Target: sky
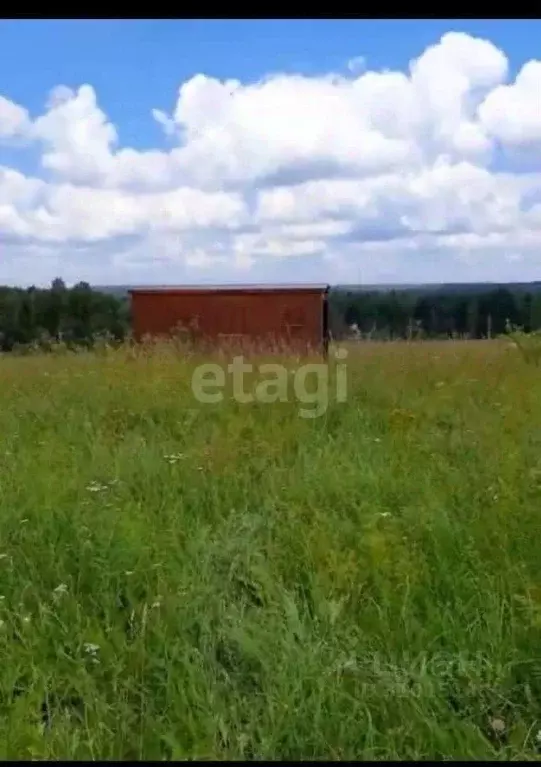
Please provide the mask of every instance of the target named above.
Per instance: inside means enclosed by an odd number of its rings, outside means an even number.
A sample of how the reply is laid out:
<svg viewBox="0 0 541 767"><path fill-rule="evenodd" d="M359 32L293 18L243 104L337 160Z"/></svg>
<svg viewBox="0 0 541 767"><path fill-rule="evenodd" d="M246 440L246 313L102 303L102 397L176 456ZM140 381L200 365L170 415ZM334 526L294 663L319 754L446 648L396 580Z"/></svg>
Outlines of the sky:
<svg viewBox="0 0 541 767"><path fill-rule="evenodd" d="M362 20L0 20L0 284L46 285L59 275L70 285L82 279L92 284L245 283L262 282L395 283L541 280L541 20Z"/></svg>

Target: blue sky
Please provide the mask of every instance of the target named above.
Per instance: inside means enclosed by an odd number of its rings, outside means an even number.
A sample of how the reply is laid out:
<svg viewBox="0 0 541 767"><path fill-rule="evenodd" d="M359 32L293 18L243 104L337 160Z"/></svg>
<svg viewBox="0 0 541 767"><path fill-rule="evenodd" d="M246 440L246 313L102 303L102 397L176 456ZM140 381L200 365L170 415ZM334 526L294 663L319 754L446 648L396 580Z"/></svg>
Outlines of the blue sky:
<svg viewBox="0 0 541 767"><path fill-rule="evenodd" d="M345 168L346 149L337 148L328 156L309 157L307 148L282 135L287 126L264 125L257 128L251 124L254 112L247 117L251 95L256 98L256 91L249 88L263 79L277 82L286 89L283 98L290 98L295 77L303 76L303 84L298 99L307 99L307 110L313 110L313 98L317 99L315 87L333 73L350 79L360 77L365 72L399 71L408 74L409 63L440 42L447 32L462 32L474 40L486 40L506 57L508 65L503 84L512 84L524 64L541 56L541 23L536 21L487 20L409 20L405 21L379 20L221 20L161 21L157 20L63 21L0 21L0 94L7 102L27 111L26 129L20 128L20 136L10 135L0 144L0 166L21 172L27 180L40 179L48 185L39 194L55 194L59 184L74 184L77 189L119 189L119 206L136 204L120 195L141 194L141 171L137 170L137 185L129 181L112 181L103 169L77 175L75 159L66 159L76 141L78 153L85 151L80 144L84 139L83 116L91 120L88 106L68 113L71 118L80 120L70 139L59 111L55 122L42 123L38 129L31 127L36 118L50 112L47 103L51 90L60 85L71 88L75 98L81 85L89 84L95 93L96 106L106 123L111 123L117 131L118 141L106 150L114 152L127 147L136 151L157 150L176 163L161 187L156 180L149 182L148 190L161 194L165 188L173 191L179 188L202 189L206 192L241 195L248 206L247 219L239 223L237 233L229 228L224 234L222 224L217 224L221 243L215 266L210 269L224 280L228 275L227 249L239 249L238 238L256 230L269 241L275 236L262 228L253 203L258 194L269 193L269 179L296 178L299 184L287 180L285 197L298 187L299 194L304 193L306 183L323 183L322 168L329 169L329 184L337 184L340 178L349 179L356 178L366 186L368 176L375 179L390 169L401 178L416 172L406 161L402 171L399 163L383 160L381 165L367 172L366 158L354 161L351 168ZM475 210L487 202L491 195L497 194L496 188L487 190L483 200L459 201L462 206L470 204L470 209L457 212L445 243L434 239L434 224L427 224L426 216L408 213L414 202L405 200L399 216L400 221L410 216L414 222L406 225L425 242L426 266L423 272L423 249L418 246L408 265L407 252L412 246L397 241L396 249L388 254L387 268L378 269L361 249L355 257L354 249L343 255L352 243L346 239L324 239L325 248L321 250L321 237L315 234L306 238L307 243L320 243L306 248L306 254L288 258L285 240L279 258L275 255L273 261L269 253L272 249L254 245L254 252L262 251L248 270L245 262L232 267L231 281L240 281L235 269L243 269L249 282L256 276L282 274L300 279L340 272L340 277L356 280L366 276L377 281L402 279L406 281L410 272L412 279L449 279L458 270L462 279L507 278L519 270L516 279L539 278L537 261L528 250L530 243L522 244L520 238L509 239L515 259L508 263L500 252L496 255L497 267L490 254L499 234L496 224L491 242L486 220L476 228ZM22 279L26 270L17 268L17 258L26 264L43 253L42 265L38 270L45 280L50 276L47 270L65 267L68 279L78 274L123 282L141 277L150 278L157 269L161 280L170 273L184 280L192 276L198 282L206 276L199 271L210 266L192 265L205 260L201 253L209 250L201 238L195 235L188 224L174 230L179 253L178 263L172 256L171 238L164 245L163 232L152 232L153 248L163 246L168 272L163 272L163 260L157 259L162 266L154 268L150 260L143 268L142 257L134 253L131 260L122 256L125 252L125 237L139 239L142 249L145 226L139 220L132 231L120 231L123 238L115 244L115 228L111 226L109 234L86 234L74 224L66 227L65 241L57 234L45 233L43 237L29 218L15 225L15 213L4 220L0 216L0 236L4 237L9 256L0 267L0 280ZM515 176L539 172L539 153L535 135L522 144L517 135L523 129L519 126L504 126L497 114L501 100L492 99L483 128L491 143L491 155L458 151L455 144L427 152L422 171L447 158L453 174L460 163L468 163L481 181L482 172L503 170ZM240 89L235 97L240 111L226 115L213 113L214 103L211 91L203 98L203 81L198 81L198 97L210 109L207 117L195 112L191 102L187 107L187 122L174 117L180 86L193 80L199 74L222 83L230 78L240 81ZM198 159L199 169L185 165L189 159L186 153L182 158L174 153L186 144L181 130L197 124L212 132L213 125L231 132L231 120L246 120L235 126L235 133L227 133L227 143L223 145L205 143L188 149ZM219 169L233 162L227 158L227 146L241 153L246 146L246 162L259 154L255 136L261 144L261 154L266 146L279 146L259 176L235 169L220 181ZM464 258L452 261L455 257L448 236L467 233L466 217L474 233L485 236L488 250L476 245L469 267ZM439 104L440 96L429 97L437 102L438 115L424 119L423 125L430 125L431 137L435 130L438 136L461 130L462 142L464 133L458 122L454 128L450 121L455 119L456 107ZM475 52L473 47L463 54L472 56L467 76L472 72L472 87L462 99L477 98L479 88L484 89L479 97L480 101L499 85L498 77L488 85L476 83ZM357 92L352 88L351 109L345 99L350 98L341 86L340 104L344 103L343 116L356 110L360 131L373 124L362 114L362 101L354 101ZM386 231L386 211L397 204L394 196L382 201L378 196L379 213L360 215L379 219L370 221L371 228ZM352 122L351 140L340 125L324 128L333 135L332 142L344 141L344 147L354 140L356 123ZM173 136L166 135L161 124L152 116L152 109L159 109L171 116ZM442 64L444 74L453 76L453 69L462 71L461 54L454 54L448 44L450 64ZM114 158L106 157L98 136L88 142L88 157L94 152L103 153L103 162L112 168ZM267 89L273 114L281 108L278 85ZM18 198L6 199L5 204L13 204L17 216L31 215ZM52 215L62 218L72 214L55 203L46 208ZM348 68L348 62L357 57L364 58L364 69L353 73ZM212 178L203 178L201 163L207 161L217 167ZM537 179L533 179L526 192L529 200L538 193ZM421 83L418 93L437 93L438 83L426 87ZM76 262L69 253L86 252L85 260ZM372 106L374 125L381 122L377 106ZM509 191L501 203L504 208L513 204L509 197L513 192ZM284 145L293 146L290 153L278 156ZM355 220L353 228L362 237L363 228ZM328 217L336 221L340 216L334 209ZM388 139L393 129L383 127L383 133ZM269 169L273 161L277 163L275 177ZM539 92L534 90L533 97L541 107ZM486 67L498 67L498 61L494 58ZM454 202L441 201L442 211ZM395 121L410 119L401 112ZM57 158L43 161L49 151ZM426 97L421 95L415 103L425 103ZM441 218L443 214L439 209L431 215ZM216 153L223 150L226 154L218 159ZM389 231L396 231L396 225L389 224ZM336 252L336 262L327 254ZM447 84L442 80L439 87L444 90ZM59 231L61 223L55 223L55 232ZM235 158L235 163L240 166L242 158ZM358 151L352 144L351 156ZM66 262L62 260L63 248L66 253ZM181 254L182 249L187 255L183 262ZM334 96L330 96L330 103L335 104ZM317 122L318 116L314 113L312 120ZM262 94L257 103L264 103ZM298 225L307 224L299 218ZM296 246L290 250L301 252ZM418 163L417 172L422 172Z"/></svg>
<svg viewBox="0 0 541 767"><path fill-rule="evenodd" d="M137 148L151 148L163 138L150 117L151 109L158 106L167 110L172 106L178 85L199 72L223 79L237 78L243 81L255 81L273 72L301 73L311 75L345 70L350 59L363 55L369 69L405 69L410 61L447 31L458 30L489 39L508 54L513 69L517 69L524 61L541 55L541 24L530 20L121 20L14 20L0 22L0 93L36 113L42 110L46 95L56 84L63 83L74 88L83 83L91 83L99 94L104 110L119 127L122 141Z"/></svg>

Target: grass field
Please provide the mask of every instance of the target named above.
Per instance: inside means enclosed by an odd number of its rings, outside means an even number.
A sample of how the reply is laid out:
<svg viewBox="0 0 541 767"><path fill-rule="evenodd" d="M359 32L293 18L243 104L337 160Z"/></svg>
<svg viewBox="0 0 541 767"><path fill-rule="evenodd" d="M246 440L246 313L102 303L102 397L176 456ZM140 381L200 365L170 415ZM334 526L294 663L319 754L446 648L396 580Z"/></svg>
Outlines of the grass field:
<svg viewBox="0 0 541 767"><path fill-rule="evenodd" d="M538 759L541 746L541 392L538 369L501 341L367 344L349 352L349 401L331 404L322 418L301 419L297 403L198 405L190 390L190 375L196 359L183 360L166 345L152 353L113 352L0 358L0 707L0 759L308 759Z"/></svg>

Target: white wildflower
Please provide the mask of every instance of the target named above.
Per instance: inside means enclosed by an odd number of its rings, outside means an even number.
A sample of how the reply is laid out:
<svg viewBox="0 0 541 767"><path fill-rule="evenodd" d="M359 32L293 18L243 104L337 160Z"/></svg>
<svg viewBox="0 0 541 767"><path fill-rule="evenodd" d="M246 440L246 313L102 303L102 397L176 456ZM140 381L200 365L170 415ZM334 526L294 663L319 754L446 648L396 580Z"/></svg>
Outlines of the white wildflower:
<svg viewBox="0 0 541 767"><path fill-rule="evenodd" d="M503 719L497 717L490 720L490 725L493 731L498 734L502 734L506 729L506 725Z"/></svg>
<svg viewBox="0 0 541 767"><path fill-rule="evenodd" d="M53 590L53 594L55 598L58 598L67 593L68 589L67 585L63 583L61 583Z"/></svg>
<svg viewBox="0 0 541 767"><path fill-rule="evenodd" d="M391 516L391 513L389 512L381 512L379 516L382 518L386 518Z"/></svg>
<svg viewBox="0 0 541 767"><path fill-rule="evenodd" d="M185 457L183 453L177 453L175 454L164 455L164 459L169 462L167 463L173 464L177 463Z"/></svg>
<svg viewBox="0 0 541 767"><path fill-rule="evenodd" d="M87 485L86 488L87 492L98 493L107 490L107 485L105 485L101 483L96 481L93 481Z"/></svg>
<svg viewBox="0 0 541 767"><path fill-rule="evenodd" d="M91 643L84 643L83 648L88 658L91 662L95 664L99 664L100 662L98 655L100 649L99 645Z"/></svg>

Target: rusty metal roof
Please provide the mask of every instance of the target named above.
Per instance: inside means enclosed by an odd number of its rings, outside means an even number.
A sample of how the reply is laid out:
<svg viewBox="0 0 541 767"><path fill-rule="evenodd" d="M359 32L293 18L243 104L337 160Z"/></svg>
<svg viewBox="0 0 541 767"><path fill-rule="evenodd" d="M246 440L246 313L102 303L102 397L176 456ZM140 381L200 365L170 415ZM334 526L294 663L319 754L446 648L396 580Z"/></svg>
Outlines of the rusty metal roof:
<svg viewBox="0 0 541 767"><path fill-rule="evenodd" d="M213 285L209 284L168 286L141 286L129 288L129 294L140 293L180 293L195 292L199 293L208 292L256 292L260 293L271 292L328 292L330 286L327 284L317 284L290 283L286 284L227 284Z"/></svg>

